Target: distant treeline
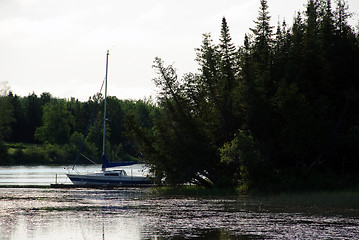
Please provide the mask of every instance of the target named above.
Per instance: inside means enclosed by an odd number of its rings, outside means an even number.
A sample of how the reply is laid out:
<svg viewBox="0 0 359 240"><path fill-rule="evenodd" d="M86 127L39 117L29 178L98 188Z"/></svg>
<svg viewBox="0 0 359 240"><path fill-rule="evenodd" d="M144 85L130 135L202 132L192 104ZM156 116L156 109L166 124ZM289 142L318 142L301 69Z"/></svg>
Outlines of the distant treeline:
<svg viewBox="0 0 359 240"><path fill-rule="evenodd" d="M221 32L218 45L214 43L210 34L204 34L202 44L197 50L197 61L200 66L200 73L187 73L180 79L172 65L165 65L161 59L155 58L154 67L158 72L158 78L154 80L160 91L158 103L163 111L155 122L154 131L149 131L139 126L133 130L142 151L148 161L153 164L157 176L175 184L186 182L208 186L237 186L244 191L248 189L278 189L285 190L307 188L332 188L358 184L359 161L359 40L358 33L347 23L351 16L346 1L338 0L332 5L330 0L309 0L303 13L297 12L291 27L282 21L276 28L271 27L267 1L261 0L259 14L250 33L246 35L242 46L236 47L232 41L226 19L222 19Z"/></svg>
<svg viewBox="0 0 359 240"><path fill-rule="evenodd" d="M34 93L26 97L19 97L11 92L5 96L0 97L1 118L0 125L0 138L8 144L2 142L0 150L0 164L4 165L17 164L54 164L73 163L81 145L83 136L89 126L88 134L84 146L83 154L88 158L101 164L103 117L103 97L95 96L86 102L81 102L73 98L69 100L53 98L50 93L44 93L39 97ZM107 134L107 155L110 160L132 160L141 156L136 144L126 136L124 124L126 118L130 116L143 128L153 128L153 116L156 108L150 101L140 100L136 101L128 100L120 100L115 97L108 97L107 102L108 109ZM90 163L82 156L79 163Z"/></svg>
<svg viewBox="0 0 359 240"><path fill-rule="evenodd" d="M156 58L153 66L159 75L154 81L159 90L157 105L142 101L121 101L113 97L109 99L109 127L108 138L111 156L140 156L151 165L158 181L165 181L172 184L192 183L208 187L238 187L243 191L254 189L264 190L323 189L345 187L359 184L359 35L348 22L351 16L346 1L338 0L332 5L330 0L309 0L303 13L297 12L291 27L284 22L275 27L271 27L267 1L261 0L259 14L250 33L246 35L242 46L236 47L231 38L227 21L223 17L219 43L215 45L210 34L204 34L202 45L196 50L199 73L189 73L179 78L174 67L163 62L160 58ZM93 100L83 103L74 100L68 101L52 99L48 94L20 98L10 95L2 98L1 102L7 101L10 108L1 106L0 132L7 142L41 142L54 146L78 146L94 104ZM90 157L101 150L101 123L98 119L90 130L85 151ZM101 106L97 114L101 114Z"/></svg>

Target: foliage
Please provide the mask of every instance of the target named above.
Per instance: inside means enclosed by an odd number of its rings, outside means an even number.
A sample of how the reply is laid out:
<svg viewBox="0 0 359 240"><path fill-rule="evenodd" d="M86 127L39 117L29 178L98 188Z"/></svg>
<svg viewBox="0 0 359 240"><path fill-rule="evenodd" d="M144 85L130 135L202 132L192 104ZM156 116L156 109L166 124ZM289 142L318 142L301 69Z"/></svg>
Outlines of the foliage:
<svg viewBox="0 0 359 240"><path fill-rule="evenodd" d="M45 105L43 109L43 113L42 120L43 124L41 127L37 128L35 134L35 138L43 142L54 144L63 144L68 142L70 135L70 131L74 124L74 118L70 111L67 110L64 102L57 101L59 102L51 102Z"/></svg>
<svg viewBox="0 0 359 240"><path fill-rule="evenodd" d="M0 165L29 164L73 164L83 140L83 134L90 122L90 130L82 151L83 155L97 163L101 162L103 111L103 104L98 104L90 98L87 102L81 102L72 98L68 100L54 98L48 93L43 93L39 98L34 93L26 97L20 97L9 91L8 96L0 97L1 119L1 125L0 129L4 129L4 140L10 144L0 142ZM124 124L124 119L132 115L142 127L149 128L153 126L153 117L157 108L150 100L120 100L115 97L108 97L107 146L106 153L111 161L132 161L142 156L136 143L127 136ZM81 157L77 163L90 163L87 159ZM91 112L94 112L94 119L89 122ZM37 141L43 142L41 146ZM35 131L32 130L35 125Z"/></svg>
<svg viewBox="0 0 359 240"><path fill-rule="evenodd" d="M0 165L5 165L8 160L8 153L7 148L2 140L0 140Z"/></svg>
<svg viewBox="0 0 359 240"><path fill-rule="evenodd" d="M307 0L306 11L297 13L291 26L280 22L274 32L270 22L269 7L266 0L260 0L259 15L244 40L243 46L236 47L232 40L226 18L222 18L219 43L215 44L210 34L204 34L202 44L196 51L199 71L178 76L174 66L165 64L161 58L155 58L153 66L158 75L154 80L158 93L156 105L150 100L131 101L108 97L108 107L107 156L113 159L121 158L126 159L138 158L151 165L156 182L176 185L192 183L206 188L227 187L239 187L240 191L256 189L272 191L276 190L303 189L311 185L318 189L328 188L334 184L331 179L348 184L357 184L359 137L359 71L359 36L349 24L350 13L346 1L336 0L334 4L326 0ZM34 93L22 99L9 93L3 105L8 112L6 123L0 124L5 141L35 143L40 140L48 143L44 149L32 148L38 152L38 158L53 162L72 157L87 127L92 109L96 109L85 145L84 152L92 158L100 155L102 138L102 119L103 107L92 99L83 103L73 99L67 101L52 98L48 92L38 97ZM8 155L13 159L25 157L31 162L31 150L20 149ZM16 121L11 120L11 114Z"/></svg>
<svg viewBox="0 0 359 240"><path fill-rule="evenodd" d="M359 54L359 42L358 35L348 23L350 15L345 1L335 1L336 7L333 12L331 1L321 0L308 0L305 11L296 15L292 26L288 28L286 23L279 24L275 33L270 23L269 7L266 0L261 0L258 18L254 21L255 27L250 29L252 33L245 36L244 46L237 48L233 45L226 19L222 18L222 24L219 44L214 44L210 34L204 34L202 45L197 51L197 58L200 68L197 74L189 73L180 78L172 65L166 66L160 58L155 58L154 67L159 76L154 81L159 90L158 103L161 108L160 114L155 117L153 130L144 129L133 123L131 133L138 143L142 152L153 168L159 179L176 184L190 182L207 187L216 186L237 186L243 189L269 189L292 188L296 183L311 184L306 178L314 179L321 172L325 173L322 177L318 177L316 186L326 188L326 178L343 178L354 175L359 169L357 150L359 146L357 127L359 116L358 104Z"/></svg>
<svg viewBox="0 0 359 240"><path fill-rule="evenodd" d="M0 142L5 137L11 134L12 129L11 128L11 123L15 120L13 117L13 107L10 102L7 96L0 96L0 111L1 115L0 122Z"/></svg>
<svg viewBox="0 0 359 240"><path fill-rule="evenodd" d="M242 189L255 188L253 187L260 188L263 183L261 180L266 178L264 177L269 174L265 171L269 169L263 159L254 141L253 136L242 131L239 131L234 137L232 141L224 144L222 148L219 149L221 158L220 161L224 164L227 171L223 177L223 179L227 177L230 182L225 185L230 186L237 186Z"/></svg>

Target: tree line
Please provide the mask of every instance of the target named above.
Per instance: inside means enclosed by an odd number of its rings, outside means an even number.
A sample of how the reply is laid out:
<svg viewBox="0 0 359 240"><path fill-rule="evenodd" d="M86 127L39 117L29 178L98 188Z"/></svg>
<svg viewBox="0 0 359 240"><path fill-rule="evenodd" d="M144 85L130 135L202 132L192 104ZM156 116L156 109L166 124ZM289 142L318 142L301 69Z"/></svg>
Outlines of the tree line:
<svg viewBox="0 0 359 240"><path fill-rule="evenodd" d="M173 184L192 183L208 187L238 187L244 191L251 189L279 189L284 190L310 187L317 188L358 184L359 154L359 36L349 22L351 15L346 1L336 0L333 5L330 0L308 0L305 11L296 13L291 27L284 20L275 28L270 23L269 7L266 0L261 0L258 16L241 46L236 47L232 40L226 18L222 19L221 32L218 43L214 43L210 34L204 34L202 44L196 51L197 55L196 62L200 65L199 73L188 73L179 78L173 65L166 65L162 59L156 58L153 66L159 76L153 80L159 89L158 102L161 112L156 118L152 129L144 128L133 122L129 127L141 150L151 164L158 178Z"/></svg>
<svg viewBox="0 0 359 240"><path fill-rule="evenodd" d="M89 163L86 159L90 159L101 164L103 115L103 96L99 94L91 98L86 102L82 102L74 98L67 100L52 97L50 93L43 93L38 97L34 92L26 97L20 97L9 92L0 96L0 108L1 112L0 129L0 164L4 165L19 164L70 164L74 162L86 132L88 133L84 145L83 154L87 157L81 158L80 163ZM146 128L151 128L153 124L153 116L156 108L150 100L120 100L115 97L107 97L108 110L107 133L107 146L106 153L111 161L122 161L138 159L141 155L135 142L126 135L124 125L127 116L133 116L140 126Z"/></svg>
<svg viewBox="0 0 359 240"><path fill-rule="evenodd" d="M115 97L108 97L108 155L110 159L120 158L125 159L140 158L151 166L156 181L174 184L191 183L207 187L237 187L243 192L251 189L276 190L340 187L358 184L359 152L359 35L349 23L351 15L346 1L340 0L308 0L305 11L296 13L291 27L284 21L273 27L270 22L267 0L260 0L259 15L239 48L233 43L226 18L222 18L221 33L217 44L209 34L204 34L202 44L196 51L199 71L178 76L173 65L166 65L162 59L156 57L153 67L158 74L154 81L159 90L156 105L149 101L136 101L120 100ZM43 143L45 147L44 160L55 163L60 159L74 159L93 110L96 96L85 102L52 98L48 92L38 97L34 94L21 98L11 94L0 98L1 117L0 122L0 138L7 142ZM85 142L84 153L92 158L99 154L102 137L102 104L95 111L96 116ZM0 144L0 160L7 159L11 162L23 158L24 151L18 150L11 154L6 144Z"/></svg>

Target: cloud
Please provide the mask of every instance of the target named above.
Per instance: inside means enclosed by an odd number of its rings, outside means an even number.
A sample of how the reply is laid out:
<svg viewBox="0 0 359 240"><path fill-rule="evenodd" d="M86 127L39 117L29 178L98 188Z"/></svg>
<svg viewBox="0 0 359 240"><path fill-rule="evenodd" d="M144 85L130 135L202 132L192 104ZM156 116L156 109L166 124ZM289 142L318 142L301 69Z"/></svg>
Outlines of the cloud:
<svg viewBox="0 0 359 240"><path fill-rule="evenodd" d="M73 1L53 0L0 0L0 82L7 81L15 93L25 95L34 91L39 94L43 91L49 91L55 96L68 97L79 92L76 96L86 100L96 92L104 74L104 57L107 49L111 49L110 64L110 73L113 95L128 96L124 92L136 95L134 88L138 88L138 95L145 94L146 89L151 93L153 86L151 80L156 75L151 67L154 57L159 56L166 62L174 65L179 70L179 74L197 69L194 49L200 47L203 33L212 33L214 41L218 42L222 17L226 16L232 38L235 45L242 45L244 36L254 24L259 8L259 0L130 0L77 0ZM296 1L288 1L284 6L282 0L268 1L273 25L277 25L278 15L290 21L296 11L303 8L306 0ZM349 0L350 6L358 10L359 1Z"/></svg>

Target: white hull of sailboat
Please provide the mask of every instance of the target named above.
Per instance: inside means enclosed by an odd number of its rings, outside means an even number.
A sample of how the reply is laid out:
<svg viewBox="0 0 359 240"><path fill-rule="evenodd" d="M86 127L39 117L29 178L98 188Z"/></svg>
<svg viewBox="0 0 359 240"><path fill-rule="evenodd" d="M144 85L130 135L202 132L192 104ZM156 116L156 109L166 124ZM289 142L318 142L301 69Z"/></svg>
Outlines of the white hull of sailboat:
<svg viewBox="0 0 359 240"><path fill-rule="evenodd" d="M144 176L130 176L119 174L115 172L100 172L96 173L76 174L67 174L67 175L74 185L83 186L90 186L94 185L103 186L128 186L133 185L150 184L150 182L148 178Z"/></svg>

